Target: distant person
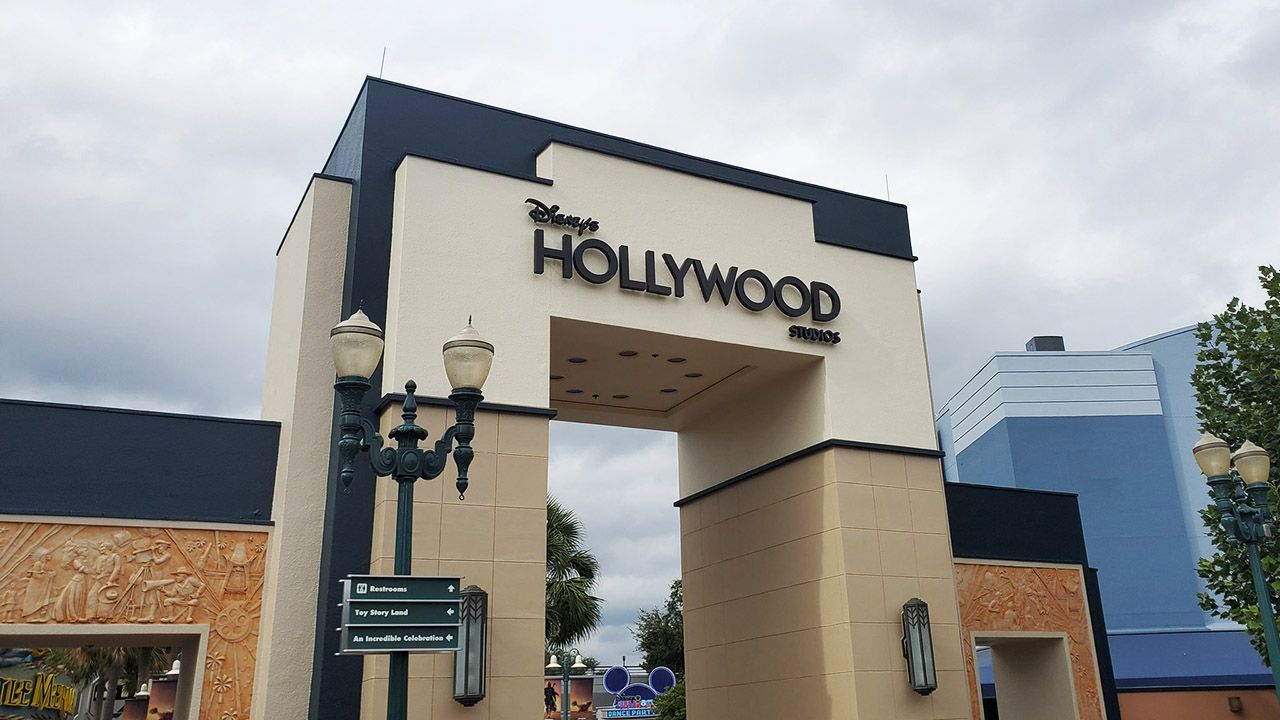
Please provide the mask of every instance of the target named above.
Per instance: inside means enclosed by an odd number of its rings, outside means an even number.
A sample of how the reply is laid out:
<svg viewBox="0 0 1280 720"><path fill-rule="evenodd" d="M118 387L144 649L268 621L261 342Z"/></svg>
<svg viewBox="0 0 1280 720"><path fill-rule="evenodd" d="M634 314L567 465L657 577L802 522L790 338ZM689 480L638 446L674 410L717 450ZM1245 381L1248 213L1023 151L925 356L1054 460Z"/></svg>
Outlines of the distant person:
<svg viewBox="0 0 1280 720"><path fill-rule="evenodd" d="M545 710L548 712L554 712L556 709L556 701L558 697L558 693L554 687L552 682L548 681L544 689L544 700Z"/></svg>

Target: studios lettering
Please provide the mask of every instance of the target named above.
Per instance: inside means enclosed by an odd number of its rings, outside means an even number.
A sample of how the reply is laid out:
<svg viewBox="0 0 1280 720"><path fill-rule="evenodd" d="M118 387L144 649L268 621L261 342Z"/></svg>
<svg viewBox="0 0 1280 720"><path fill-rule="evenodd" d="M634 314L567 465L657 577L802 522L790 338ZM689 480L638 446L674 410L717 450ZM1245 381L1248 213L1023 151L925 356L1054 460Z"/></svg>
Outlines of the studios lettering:
<svg viewBox="0 0 1280 720"><path fill-rule="evenodd" d="M813 322L830 322L840 313L840 297L831 285L816 281L805 282L794 276L788 275L774 280L758 269L730 266L724 269L714 262L709 269L699 258L678 259L670 253L659 254L652 250L634 251L627 245L612 246L598 238L575 239L573 235L563 234L558 242L548 243L544 231L539 228L533 232L533 269L535 274L544 274L548 260L559 263L562 277L568 280L576 276L592 284L605 284L616 281L620 289L681 298L689 291L709 303L716 299L726 305L734 301L750 311L761 312L773 307L789 318L810 317Z"/></svg>

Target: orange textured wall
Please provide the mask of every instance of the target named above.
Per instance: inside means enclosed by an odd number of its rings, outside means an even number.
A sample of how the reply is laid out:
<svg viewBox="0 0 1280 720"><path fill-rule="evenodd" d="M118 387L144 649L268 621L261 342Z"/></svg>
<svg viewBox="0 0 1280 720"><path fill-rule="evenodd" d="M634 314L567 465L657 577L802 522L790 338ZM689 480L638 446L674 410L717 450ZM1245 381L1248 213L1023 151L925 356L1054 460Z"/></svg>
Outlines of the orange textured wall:
<svg viewBox="0 0 1280 720"><path fill-rule="evenodd" d="M0 522L0 623L75 624L209 624L210 632L201 699L201 717L228 720L248 719L253 684L267 536L265 532L205 529Z"/></svg>
<svg viewBox="0 0 1280 720"><path fill-rule="evenodd" d="M1102 705L1099 678L1082 572L1079 568L957 563L955 566L962 632L966 642L965 656L968 669L973 718L981 718L974 652L974 637L985 631L1016 632L1061 632L1066 634L1080 720L1102 720L1106 717Z"/></svg>
<svg viewBox="0 0 1280 720"><path fill-rule="evenodd" d="M1229 690L1119 693L1119 699L1123 720L1280 720L1280 704L1275 693L1269 690ZM1229 697L1240 697L1242 710L1238 713L1230 712Z"/></svg>

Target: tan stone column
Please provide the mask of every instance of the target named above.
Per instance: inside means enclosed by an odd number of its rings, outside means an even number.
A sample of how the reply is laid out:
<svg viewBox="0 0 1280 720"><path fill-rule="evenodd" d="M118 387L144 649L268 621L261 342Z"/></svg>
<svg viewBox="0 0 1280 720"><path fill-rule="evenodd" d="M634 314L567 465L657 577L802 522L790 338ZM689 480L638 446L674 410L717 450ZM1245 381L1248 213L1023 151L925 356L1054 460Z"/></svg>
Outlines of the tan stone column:
<svg viewBox="0 0 1280 720"><path fill-rule="evenodd" d="M704 720L790 717L883 720L890 718L967 719L969 710L940 465L937 458L829 445L683 504L681 518L689 715ZM900 641L900 607L913 596L929 602L940 687L932 696L920 696L908 688Z"/></svg>
<svg viewBox="0 0 1280 720"><path fill-rule="evenodd" d="M271 534L261 618L261 629L251 715L256 720L303 720L308 716L315 635L316 611L333 421L333 368L329 346L329 331L340 319L351 195L351 184L315 176L278 251L274 294L261 417L281 422L281 427L272 515L275 527Z"/></svg>
<svg viewBox="0 0 1280 720"><path fill-rule="evenodd" d="M416 720L502 720L538 712L543 671L548 417L514 412L477 412L474 459L465 500L458 499L454 464L435 480L418 482L415 491L412 567L414 574L460 576L464 585L477 585L489 593L489 637L486 699L468 709L453 701L453 654L422 654L410 656L409 715ZM392 573L397 502L395 482L380 478L375 502L370 573ZM361 719L380 720L385 717L388 665L386 655L370 655L364 661ZM429 431L428 443L433 443L453 421L453 409L420 404L418 423ZM382 413L381 432L385 435L400 422L401 404L393 403Z"/></svg>

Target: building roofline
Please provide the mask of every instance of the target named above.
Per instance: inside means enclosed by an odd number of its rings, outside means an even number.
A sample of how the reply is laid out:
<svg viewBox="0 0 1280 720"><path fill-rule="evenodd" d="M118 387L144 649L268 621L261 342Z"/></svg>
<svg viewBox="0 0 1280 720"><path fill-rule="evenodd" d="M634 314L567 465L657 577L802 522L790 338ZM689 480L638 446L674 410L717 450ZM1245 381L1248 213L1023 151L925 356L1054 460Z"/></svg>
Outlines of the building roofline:
<svg viewBox="0 0 1280 720"><path fill-rule="evenodd" d="M1145 344L1188 332L1197 329L1198 323L1187 326L1171 330L1123 345L1114 349L1114 352L1126 352L1132 348Z"/></svg>
<svg viewBox="0 0 1280 720"><path fill-rule="evenodd" d="M1031 494L1070 497L1078 499L1078 493L1071 492L1050 490L1031 488L1003 486L961 481L955 482L944 482L944 488L953 486L958 487L971 487L980 488L986 490L1006 492L1021 494Z"/></svg>
<svg viewBox="0 0 1280 720"><path fill-rule="evenodd" d="M522 118L548 123L559 127L674 155L687 159L731 170L748 173L816 189L905 209L905 204L821 185L731 164L611 134L593 130L558 121L410 85L366 75L365 84L376 83L408 90L470 105ZM560 140L555 140L567 144Z"/></svg>
<svg viewBox="0 0 1280 720"><path fill-rule="evenodd" d="M935 423L950 411L953 402L970 383L978 377L985 369L989 365L998 358L1005 357L1048 356L1059 357L1063 356L1078 357L1123 355L1127 357L1152 354L1148 352L1128 352L1121 349L1111 350L1065 351L999 351L991 354L947 399L935 413ZM1164 335L1174 334L1179 331L1172 331ZM1028 371L1002 371L1006 372L1030 372Z"/></svg>
<svg viewBox="0 0 1280 720"><path fill-rule="evenodd" d="M277 421L246 418L237 418L203 415L99 406L24 400L7 398L0 398L0 405L15 405L33 407L41 407L62 410L73 410L177 419L275 427L279 428L281 424Z"/></svg>

